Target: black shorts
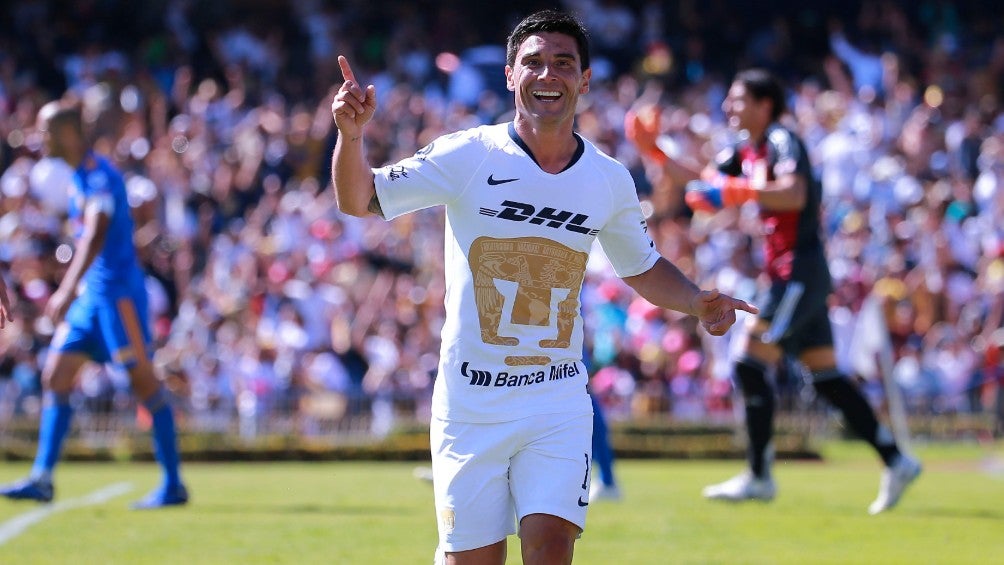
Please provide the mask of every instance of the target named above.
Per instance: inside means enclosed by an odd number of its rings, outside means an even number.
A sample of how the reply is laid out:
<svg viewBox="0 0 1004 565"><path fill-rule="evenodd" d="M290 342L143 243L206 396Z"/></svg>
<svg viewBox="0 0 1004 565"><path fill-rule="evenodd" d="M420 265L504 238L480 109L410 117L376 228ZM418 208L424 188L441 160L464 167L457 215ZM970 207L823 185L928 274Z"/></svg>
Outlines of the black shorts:
<svg viewBox="0 0 1004 565"><path fill-rule="evenodd" d="M833 346L833 336L828 311L828 298L832 291L832 285L827 263L823 254L816 253L796 258L793 265L791 278L787 281L775 281L758 296L757 303L760 309L759 318L770 323L770 327L760 339L765 342L777 344L788 354L796 356L804 350L815 347Z"/></svg>

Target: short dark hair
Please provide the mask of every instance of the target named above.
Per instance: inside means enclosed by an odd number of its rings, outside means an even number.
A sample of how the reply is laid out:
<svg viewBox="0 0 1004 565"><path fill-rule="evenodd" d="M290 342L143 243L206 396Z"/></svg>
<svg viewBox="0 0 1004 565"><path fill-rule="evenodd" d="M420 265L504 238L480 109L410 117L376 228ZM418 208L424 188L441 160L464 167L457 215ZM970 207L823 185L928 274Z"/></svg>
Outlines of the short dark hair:
<svg viewBox="0 0 1004 565"><path fill-rule="evenodd" d="M776 120L786 112L786 103L784 87L774 74L762 68L752 68L740 72L734 77L734 82L740 82L745 86L747 91L753 98L758 100L769 99L772 103L771 119Z"/></svg>
<svg viewBox="0 0 1004 565"><path fill-rule="evenodd" d="M507 41L507 63L510 67L514 65L519 48L526 38L537 33L546 32L560 33L574 38L578 47L582 71L590 68L588 33L582 23L571 14L554 10L546 9L534 13L526 17L514 28Z"/></svg>

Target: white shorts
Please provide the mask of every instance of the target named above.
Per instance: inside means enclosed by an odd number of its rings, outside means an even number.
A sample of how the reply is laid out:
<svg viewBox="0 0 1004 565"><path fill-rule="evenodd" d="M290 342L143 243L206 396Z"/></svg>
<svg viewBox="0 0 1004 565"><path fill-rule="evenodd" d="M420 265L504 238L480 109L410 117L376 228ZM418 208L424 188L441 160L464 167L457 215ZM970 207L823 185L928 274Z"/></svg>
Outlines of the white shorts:
<svg viewBox="0 0 1004 565"><path fill-rule="evenodd" d="M592 415L553 414L532 417L510 422L484 424L444 421L433 417L431 423L432 466L440 549L447 552L465 551L491 545L517 532L516 525L524 516L541 513L560 517L584 529L590 479Z"/></svg>

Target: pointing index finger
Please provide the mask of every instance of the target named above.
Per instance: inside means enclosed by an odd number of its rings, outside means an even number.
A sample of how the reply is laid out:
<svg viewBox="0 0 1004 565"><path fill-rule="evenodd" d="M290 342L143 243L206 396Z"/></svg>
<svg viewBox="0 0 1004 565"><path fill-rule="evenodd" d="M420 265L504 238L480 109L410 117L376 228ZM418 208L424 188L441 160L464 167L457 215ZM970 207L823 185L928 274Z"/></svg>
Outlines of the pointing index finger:
<svg viewBox="0 0 1004 565"><path fill-rule="evenodd" d="M737 304L738 302L737 309L745 311L751 314L759 314L759 309L757 306L741 300L736 300Z"/></svg>
<svg viewBox="0 0 1004 565"><path fill-rule="evenodd" d="M343 76L344 80L353 82L358 84L348 61L345 56L339 55L337 59L341 72Z"/></svg>

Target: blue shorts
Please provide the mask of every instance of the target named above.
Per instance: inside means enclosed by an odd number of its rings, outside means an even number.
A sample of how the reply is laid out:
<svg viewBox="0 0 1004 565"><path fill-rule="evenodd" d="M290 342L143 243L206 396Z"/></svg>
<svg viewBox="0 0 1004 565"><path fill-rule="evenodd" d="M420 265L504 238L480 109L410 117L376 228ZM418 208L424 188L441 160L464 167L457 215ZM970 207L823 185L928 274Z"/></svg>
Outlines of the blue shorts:
<svg viewBox="0 0 1004 565"><path fill-rule="evenodd" d="M152 352L150 346L151 340L146 289L141 285L132 284L128 292L112 295L97 295L84 293L73 302L68 311L65 320L69 330L54 345L55 351L81 353L100 363L111 362L127 368L134 366L140 359L152 359Z"/></svg>

